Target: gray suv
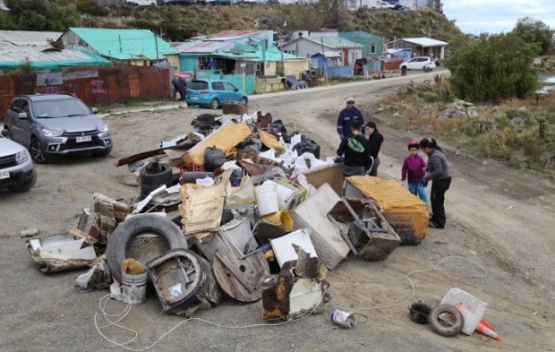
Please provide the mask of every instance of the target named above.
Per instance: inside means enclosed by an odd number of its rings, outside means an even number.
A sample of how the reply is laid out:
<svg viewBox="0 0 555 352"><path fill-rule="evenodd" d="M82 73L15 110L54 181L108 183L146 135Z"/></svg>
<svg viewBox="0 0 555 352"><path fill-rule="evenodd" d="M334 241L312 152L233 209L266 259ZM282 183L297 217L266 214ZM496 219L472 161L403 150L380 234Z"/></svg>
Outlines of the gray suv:
<svg viewBox="0 0 555 352"><path fill-rule="evenodd" d="M88 152L96 156L108 156L112 149L111 136L106 123L101 117L94 115L99 111L95 108L90 109L87 105L74 95L62 93L50 94L22 95L15 97L5 115L4 128L2 134L26 147L30 152L31 157L36 163L41 164L49 162L52 156Z"/></svg>
<svg viewBox="0 0 555 352"><path fill-rule="evenodd" d="M32 188L36 181L37 176L33 163L27 150L22 146L0 135L0 189L6 188L14 192L25 192Z"/></svg>

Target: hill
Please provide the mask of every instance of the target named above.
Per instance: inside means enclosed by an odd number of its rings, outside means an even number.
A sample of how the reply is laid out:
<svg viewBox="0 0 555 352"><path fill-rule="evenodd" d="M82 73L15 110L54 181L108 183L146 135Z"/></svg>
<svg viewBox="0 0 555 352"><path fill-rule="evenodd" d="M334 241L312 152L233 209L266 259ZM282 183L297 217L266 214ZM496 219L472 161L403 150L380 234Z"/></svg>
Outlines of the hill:
<svg viewBox="0 0 555 352"><path fill-rule="evenodd" d="M297 4L284 5L254 4L238 4L230 6L198 5L192 6L160 6L144 8L121 6L106 7L92 11L90 7L86 13L81 12L81 25L89 27L140 28L150 29L171 41L181 41L197 34L208 34L231 29L272 29L279 35L286 35L292 31L299 30L320 31L324 29L332 30L351 31L360 30L384 37L388 40L401 37L420 37L425 36L446 41L461 33L454 23L448 20L443 14L427 9L408 11L361 9L354 11L342 9L327 11L322 4L317 6Z"/></svg>

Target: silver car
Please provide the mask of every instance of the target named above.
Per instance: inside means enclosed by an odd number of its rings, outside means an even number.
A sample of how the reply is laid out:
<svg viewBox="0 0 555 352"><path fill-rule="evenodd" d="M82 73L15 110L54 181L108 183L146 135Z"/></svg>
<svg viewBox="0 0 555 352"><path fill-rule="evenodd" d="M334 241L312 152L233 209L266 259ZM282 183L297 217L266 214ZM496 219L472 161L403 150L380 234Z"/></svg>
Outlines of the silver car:
<svg viewBox="0 0 555 352"><path fill-rule="evenodd" d="M33 187L37 178L33 163L27 150L22 146L0 135L0 189L6 188L14 192L23 192L27 191Z"/></svg>
<svg viewBox="0 0 555 352"><path fill-rule="evenodd" d="M95 114L99 111L95 108L91 109L78 98L70 94L58 93L53 94L19 95L14 99L5 115L4 130L2 134L23 145L29 150L32 158L36 163L41 164L49 162L52 156L89 152L96 156L108 156L112 149L112 141L108 126L102 118Z"/></svg>

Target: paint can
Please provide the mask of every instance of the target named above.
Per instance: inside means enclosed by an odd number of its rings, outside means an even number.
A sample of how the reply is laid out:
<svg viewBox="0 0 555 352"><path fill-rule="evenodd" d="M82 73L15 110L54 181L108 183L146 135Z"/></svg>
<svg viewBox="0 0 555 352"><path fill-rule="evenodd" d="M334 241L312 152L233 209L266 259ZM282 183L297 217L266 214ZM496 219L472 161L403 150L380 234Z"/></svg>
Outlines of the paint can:
<svg viewBox="0 0 555 352"><path fill-rule="evenodd" d="M332 311L331 316L331 321L335 324L341 326L345 328L351 328L355 326L356 324L356 320L355 316L351 313L346 312L342 311L336 308Z"/></svg>

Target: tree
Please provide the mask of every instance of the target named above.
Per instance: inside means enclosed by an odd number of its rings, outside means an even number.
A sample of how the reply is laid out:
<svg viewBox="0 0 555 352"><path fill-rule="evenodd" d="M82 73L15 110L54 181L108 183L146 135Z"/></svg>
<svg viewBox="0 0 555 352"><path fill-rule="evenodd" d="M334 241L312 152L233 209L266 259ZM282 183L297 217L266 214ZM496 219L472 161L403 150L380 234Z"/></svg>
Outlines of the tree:
<svg viewBox="0 0 555 352"><path fill-rule="evenodd" d="M519 19L513 31L515 33L529 43L535 43L539 45L539 50L536 54L542 55L547 53L550 48L552 44L553 33L551 32L550 27L540 20L535 20L529 17L524 17L526 18Z"/></svg>
<svg viewBox="0 0 555 352"><path fill-rule="evenodd" d="M525 42L521 37L513 33L492 35L486 33L481 35L476 41L464 43L460 40L451 57L447 59L445 65L451 72L451 81L460 98L477 102L482 101L491 101L495 102L500 100L514 97L523 98L538 86L538 72L531 66L539 45Z"/></svg>
<svg viewBox="0 0 555 352"><path fill-rule="evenodd" d="M321 12L323 16L323 23L325 27L341 30L345 29L347 26L345 12L347 11L344 5L346 0L320 0L318 3L318 7Z"/></svg>

